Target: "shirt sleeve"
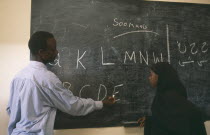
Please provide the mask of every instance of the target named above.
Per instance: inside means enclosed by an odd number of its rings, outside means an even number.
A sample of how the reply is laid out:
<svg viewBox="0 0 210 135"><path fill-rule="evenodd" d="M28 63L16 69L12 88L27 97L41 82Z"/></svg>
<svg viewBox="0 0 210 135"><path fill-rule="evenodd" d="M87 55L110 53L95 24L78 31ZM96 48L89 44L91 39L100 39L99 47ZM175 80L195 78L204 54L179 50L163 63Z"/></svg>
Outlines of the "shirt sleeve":
<svg viewBox="0 0 210 135"><path fill-rule="evenodd" d="M11 112L10 105L11 100L10 102L11 99L9 99L8 104L6 110L8 115L10 116Z"/></svg>
<svg viewBox="0 0 210 135"><path fill-rule="evenodd" d="M89 99L80 98L76 96L74 96L72 92L64 87L63 86L61 81L54 75L52 75L50 79L44 87L44 88L47 92L48 96L47 96L49 100L48 100L50 105L62 111L74 116L80 116L85 115L95 110L103 109L102 108L103 106L102 101L95 101L89 98Z"/></svg>
<svg viewBox="0 0 210 135"><path fill-rule="evenodd" d="M13 88L12 88L14 84L13 83L13 79L12 82L10 84L10 95L9 99L6 110L8 115L10 116L11 112L11 110L10 105L11 107L11 102L13 95L13 90L12 92Z"/></svg>
<svg viewBox="0 0 210 135"><path fill-rule="evenodd" d="M10 108L9 103L6 109L8 115L10 116L11 111Z"/></svg>

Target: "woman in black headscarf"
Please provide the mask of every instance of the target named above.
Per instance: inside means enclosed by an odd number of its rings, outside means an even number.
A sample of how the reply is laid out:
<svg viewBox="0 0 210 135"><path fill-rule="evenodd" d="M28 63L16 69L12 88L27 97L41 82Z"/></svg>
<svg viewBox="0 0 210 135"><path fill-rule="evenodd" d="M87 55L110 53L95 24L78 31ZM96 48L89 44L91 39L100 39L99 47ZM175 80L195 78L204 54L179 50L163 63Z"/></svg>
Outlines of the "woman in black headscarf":
<svg viewBox="0 0 210 135"><path fill-rule="evenodd" d="M145 121L145 135L206 135L206 132L204 124L204 120L205 116L203 112L198 109L193 103L187 100L187 95L186 90L180 80L176 71L169 63L165 62L160 62L151 66L149 81L151 86L157 88L156 94L153 102L151 110L153 115Z"/></svg>

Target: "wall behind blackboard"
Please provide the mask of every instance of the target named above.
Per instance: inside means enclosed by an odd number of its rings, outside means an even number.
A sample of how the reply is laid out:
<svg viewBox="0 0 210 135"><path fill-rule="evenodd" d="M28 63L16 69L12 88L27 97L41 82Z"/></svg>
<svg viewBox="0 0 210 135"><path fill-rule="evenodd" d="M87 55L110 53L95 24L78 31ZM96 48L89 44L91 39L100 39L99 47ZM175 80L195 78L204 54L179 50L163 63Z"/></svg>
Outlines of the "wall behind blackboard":
<svg viewBox="0 0 210 135"><path fill-rule="evenodd" d="M61 80L66 88L70 89L75 95L84 98L91 98L95 100L102 100L108 96L115 94L118 101L116 105L111 108L106 108L82 117L74 117L68 116L70 125L68 128L119 126L128 121L135 121L140 117L146 115L150 115L150 108L155 92L149 85L148 80L149 66L159 61L168 61L178 70L180 77L187 89L189 99L208 113L210 112L207 108L210 106L210 58L209 48L210 40L210 6L206 5L175 3L157 2L147 2L135 0L60 0L32 0L31 34L38 30L42 30L52 32L55 36L57 40L57 47L59 52L59 56L54 63L50 64L54 66L52 70Z"/></svg>

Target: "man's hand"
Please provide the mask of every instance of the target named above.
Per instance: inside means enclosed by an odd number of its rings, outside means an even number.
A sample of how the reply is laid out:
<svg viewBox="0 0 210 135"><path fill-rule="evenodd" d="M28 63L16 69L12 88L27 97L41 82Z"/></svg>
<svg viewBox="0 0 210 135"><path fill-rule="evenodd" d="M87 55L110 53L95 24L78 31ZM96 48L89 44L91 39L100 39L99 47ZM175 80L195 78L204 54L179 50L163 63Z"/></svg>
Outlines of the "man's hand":
<svg viewBox="0 0 210 135"><path fill-rule="evenodd" d="M108 99L102 101L104 107L105 105L105 107L108 106L106 107L111 106L115 103L115 98L113 97L108 97Z"/></svg>

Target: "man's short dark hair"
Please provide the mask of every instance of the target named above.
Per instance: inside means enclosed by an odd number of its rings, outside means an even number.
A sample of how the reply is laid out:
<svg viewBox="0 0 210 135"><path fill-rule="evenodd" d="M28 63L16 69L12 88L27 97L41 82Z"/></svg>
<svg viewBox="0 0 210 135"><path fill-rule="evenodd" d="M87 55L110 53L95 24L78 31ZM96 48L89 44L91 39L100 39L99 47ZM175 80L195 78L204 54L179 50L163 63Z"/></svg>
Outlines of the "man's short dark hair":
<svg viewBox="0 0 210 135"><path fill-rule="evenodd" d="M52 34L48 32L42 31L38 31L34 33L30 38L28 44L28 48L29 46L30 52L34 55L36 55L40 49L44 49L43 50L47 49L47 39L52 38L54 38L53 34Z"/></svg>

